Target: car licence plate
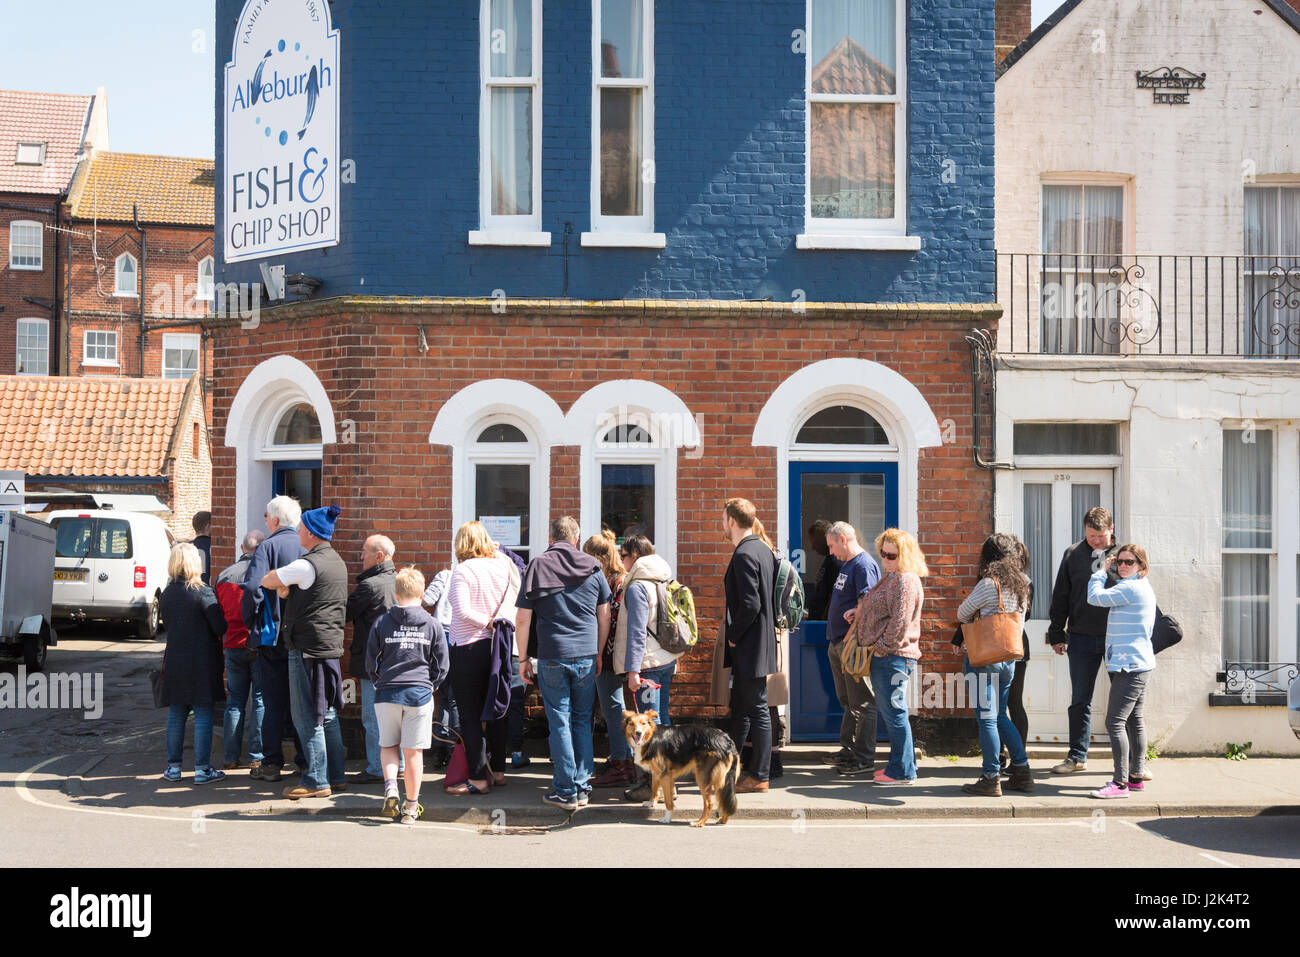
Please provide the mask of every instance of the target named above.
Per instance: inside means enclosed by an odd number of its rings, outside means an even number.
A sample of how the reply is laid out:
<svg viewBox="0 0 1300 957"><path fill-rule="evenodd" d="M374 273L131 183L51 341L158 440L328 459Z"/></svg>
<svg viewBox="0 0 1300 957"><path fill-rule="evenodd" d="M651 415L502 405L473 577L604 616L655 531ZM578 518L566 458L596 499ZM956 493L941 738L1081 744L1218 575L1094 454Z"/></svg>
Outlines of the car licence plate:
<svg viewBox="0 0 1300 957"><path fill-rule="evenodd" d="M53 581L78 582L86 582L88 575L88 569L82 568L78 569L55 569L53 577Z"/></svg>

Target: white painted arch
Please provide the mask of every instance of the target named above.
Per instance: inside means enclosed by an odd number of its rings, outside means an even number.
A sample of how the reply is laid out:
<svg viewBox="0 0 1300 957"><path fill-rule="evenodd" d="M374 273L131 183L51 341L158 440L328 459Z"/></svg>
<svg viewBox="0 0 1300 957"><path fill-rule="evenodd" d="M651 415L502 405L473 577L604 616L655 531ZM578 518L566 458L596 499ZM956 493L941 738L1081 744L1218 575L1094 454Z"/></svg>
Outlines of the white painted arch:
<svg viewBox="0 0 1300 957"><path fill-rule="evenodd" d="M280 415L293 403L302 402L312 407L319 421L323 446L337 442L335 417L325 388L310 367L291 355L278 355L260 362L242 382L231 404L224 431L224 444L235 449L236 459L235 502L236 543L252 528L262 529L264 507L270 496L274 456L266 452L272 430Z"/></svg>
<svg viewBox="0 0 1300 957"><path fill-rule="evenodd" d="M448 399L439 410L429 434L429 444L450 446L451 452L452 490L452 536L464 522L476 519L474 468L481 463L530 464L530 558L545 549L549 516L551 447L565 444L565 418L558 405L546 392L526 382L508 379L492 379L477 382L463 388ZM527 445L487 447L476 442L484 427L499 422L512 424L524 432L528 440Z"/></svg>
<svg viewBox="0 0 1300 957"><path fill-rule="evenodd" d="M647 380L629 379L604 382L592 387L576 401L565 416L567 444L580 446L580 523L584 536L598 531L601 523L601 465L606 464L647 464L655 466L655 528L652 535L657 553L676 571L677 459L679 449L698 449L701 443L698 423L687 405L677 394L659 384ZM600 440L611 428L624 423L639 426L650 434L651 442L642 448L630 443L617 447L603 447Z"/></svg>
<svg viewBox="0 0 1300 957"><path fill-rule="evenodd" d="M904 529L915 532L918 525L919 499L918 495L919 449L942 444L940 425L924 396L908 379L889 367L870 360L842 357L819 361L794 372L777 387L757 417L752 444L756 447L774 447L777 452L778 511L776 525L778 542L783 549L789 549L789 464L792 458L811 460L897 460L899 479L899 523ZM855 451L852 447L799 449L793 444L799 427L814 413L823 407L843 403L860 407L877 419L891 440L891 447Z"/></svg>

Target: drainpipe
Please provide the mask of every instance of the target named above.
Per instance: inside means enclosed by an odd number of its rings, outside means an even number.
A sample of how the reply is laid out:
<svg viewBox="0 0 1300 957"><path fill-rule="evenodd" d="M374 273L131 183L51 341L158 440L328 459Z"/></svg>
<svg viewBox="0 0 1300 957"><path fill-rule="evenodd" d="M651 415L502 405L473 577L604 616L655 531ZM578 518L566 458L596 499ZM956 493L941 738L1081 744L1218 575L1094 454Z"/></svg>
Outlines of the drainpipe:
<svg viewBox="0 0 1300 957"><path fill-rule="evenodd" d="M49 339L54 360L53 375L60 376L63 365L61 351L57 344L61 340L60 321L59 254L60 250L59 237L59 231L61 224L61 206L66 194L59 197L54 203L55 238L54 249L54 261L52 277L53 299L52 319L54 327Z"/></svg>
<svg viewBox="0 0 1300 957"><path fill-rule="evenodd" d="M66 242L67 246L65 260L63 341L61 358L64 365L70 367L71 345L71 265L73 256L71 247L73 236L71 229L67 233Z"/></svg>
<svg viewBox="0 0 1300 957"><path fill-rule="evenodd" d="M139 274L139 368L139 377L144 378L144 370L146 339L145 297L146 284L147 250L144 228L140 224L137 201L133 205L133 223L140 236L141 258Z"/></svg>
<svg viewBox="0 0 1300 957"><path fill-rule="evenodd" d="M964 337L970 346L972 370L973 461L979 468L990 471L1015 469L1014 464L1009 462L987 461L981 456L980 415L980 386L986 380L988 384L991 398L991 441L993 450L996 454L996 374L993 358L994 344L988 330L974 329Z"/></svg>

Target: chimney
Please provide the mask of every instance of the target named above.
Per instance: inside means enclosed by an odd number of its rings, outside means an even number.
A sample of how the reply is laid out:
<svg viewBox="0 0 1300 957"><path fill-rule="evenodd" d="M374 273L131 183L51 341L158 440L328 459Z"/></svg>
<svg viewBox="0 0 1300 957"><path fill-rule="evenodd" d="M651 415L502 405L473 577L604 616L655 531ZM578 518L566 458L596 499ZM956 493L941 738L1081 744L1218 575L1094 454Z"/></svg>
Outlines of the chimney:
<svg viewBox="0 0 1300 957"><path fill-rule="evenodd" d="M1031 0L996 0L995 11L996 26L995 31L996 62L1000 63L1011 50L1028 36L1032 32Z"/></svg>

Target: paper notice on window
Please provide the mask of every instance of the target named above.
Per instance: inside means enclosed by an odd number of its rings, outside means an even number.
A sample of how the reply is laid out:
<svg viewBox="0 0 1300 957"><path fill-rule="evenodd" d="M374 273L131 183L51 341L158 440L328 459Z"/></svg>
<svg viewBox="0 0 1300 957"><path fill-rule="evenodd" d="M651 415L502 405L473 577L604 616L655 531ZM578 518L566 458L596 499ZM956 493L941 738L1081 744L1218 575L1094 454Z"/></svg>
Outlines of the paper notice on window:
<svg viewBox="0 0 1300 957"><path fill-rule="evenodd" d="M521 546L521 530L522 520L520 516L482 516L478 519L484 526L490 538L498 544L513 548Z"/></svg>

